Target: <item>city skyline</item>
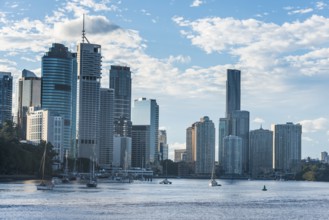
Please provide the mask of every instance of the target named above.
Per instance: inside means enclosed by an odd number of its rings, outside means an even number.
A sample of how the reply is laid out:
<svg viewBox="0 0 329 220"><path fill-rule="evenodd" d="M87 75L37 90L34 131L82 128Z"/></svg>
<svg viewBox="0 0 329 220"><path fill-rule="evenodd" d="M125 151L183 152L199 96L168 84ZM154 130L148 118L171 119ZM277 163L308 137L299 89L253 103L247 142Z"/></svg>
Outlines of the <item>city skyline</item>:
<svg viewBox="0 0 329 220"><path fill-rule="evenodd" d="M91 42L102 46L102 87L108 88L110 65L130 66L132 74L132 100L142 97L156 99L161 109L159 127L167 131L168 143L170 151L169 158L173 159L173 150L185 147L185 129L198 118L207 115L212 119L218 133L218 120L225 115L225 85L227 69L241 69L241 109L247 109L250 113L250 130L258 129L262 125L264 129L270 129L271 124L283 124L287 122L299 123L303 126L302 159L308 156L319 158L322 151L329 151L329 106L325 97L329 90L326 84L329 79L329 62L327 58L329 54L329 32L328 1L287 1L263 2L254 0L247 3L241 0L231 1L176 1L160 2L144 1L139 3L132 1L56 1L52 3L46 3L42 1L25 1L5 2L0 8L0 41L3 46L0 50L0 71L11 72L16 85L23 69L31 70L41 77L41 58L52 43L61 43L68 47L70 51L77 52L76 47L81 40L82 22L82 14L86 13L86 33ZM216 149L219 141L216 136Z"/></svg>

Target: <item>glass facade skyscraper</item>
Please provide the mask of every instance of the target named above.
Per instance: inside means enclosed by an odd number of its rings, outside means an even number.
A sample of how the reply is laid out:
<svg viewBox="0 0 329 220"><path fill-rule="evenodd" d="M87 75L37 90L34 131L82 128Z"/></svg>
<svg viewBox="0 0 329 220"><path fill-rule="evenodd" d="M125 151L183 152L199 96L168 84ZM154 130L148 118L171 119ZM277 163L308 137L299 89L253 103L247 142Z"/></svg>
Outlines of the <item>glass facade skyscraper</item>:
<svg viewBox="0 0 329 220"><path fill-rule="evenodd" d="M241 100L241 90L240 86L241 82L241 74L240 70L227 69L227 73L226 90L226 117L229 118L233 110L240 110Z"/></svg>
<svg viewBox="0 0 329 220"><path fill-rule="evenodd" d="M131 82L132 84L131 76L131 72L129 67L123 66L119 66L111 65L110 74L110 88L114 90L114 110L115 132L116 135L125 136L131 136L131 122L130 124L131 118Z"/></svg>
<svg viewBox="0 0 329 220"><path fill-rule="evenodd" d="M155 99L140 98L135 100L133 109L132 111L133 127L141 125L149 126L149 144L146 150L145 160L146 164L150 163L154 163L157 159L158 140L159 128L159 107ZM132 145L132 151L134 154L134 139L132 139L133 144Z"/></svg>
<svg viewBox="0 0 329 220"><path fill-rule="evenodd" d="M10 72L0 72L0 125L2 125L5 121L10 120L11 122L12 118L12 96L13 88L12 83L13 85L13 79Z"/></svg>
<svg viewBox="0 0 329 220"><path fill-rule="evenodd" d="M77 63L76 58L76 54L68 51L68 48L61 44L54 43L47 53L42 58L42 75L41 98L41 105L42 109L49 110L51 114L62 116L64 123L63 131L62 148L60 158L62 161L64 157L63 152L67 151L74 151L75 135L75 127L76 123L75 118L76 106L75 102L76 90L76 82L77 74L76 70Z"/></svg>

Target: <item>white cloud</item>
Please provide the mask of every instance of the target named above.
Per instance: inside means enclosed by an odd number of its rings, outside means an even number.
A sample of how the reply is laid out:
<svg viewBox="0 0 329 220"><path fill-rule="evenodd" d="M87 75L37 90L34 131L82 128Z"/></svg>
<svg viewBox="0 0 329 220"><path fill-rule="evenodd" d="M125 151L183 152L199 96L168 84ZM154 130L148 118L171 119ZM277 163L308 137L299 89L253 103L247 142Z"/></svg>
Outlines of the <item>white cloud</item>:
<svg viewBox="0 0 329 220"><path fill-rule="evenodd" d="M325 118L321 117L313 120L303 120L299 122L302 126L302 128L303 132L307 133L311 133L316 132L321 130L325 130L328 129L329 124L329 120Z"/></svg>
<svg viewBox="0 0 329 220"><path fill-rule="evenodd" d="M302 140L309 142L314 142L314 140L312 138L308 137L302 136Z"/></svg>
<svg viewBox="0 0 329 220"><path fill-rule="evenodd" d="M316 2L316 8L320 10L322 10L328 5L326 3L322 2Z"/></svg>
<svg viewBox="0 0 329 220"><path fill-rule="evenodd" d="M295 10L288 12L289 15L298 14L304 14L312 12L314 10L311 8L304 8L306 9L301 9Z"/></svg>
<svg viewBox="0 0 329 220"><path fill-rule="evenodd" d="M259 124L261 124L265 122L265 120L264 119L257 117L252 121Z"/></svg>
<svg viewBox="0 0 329 220"><path fill-rule="evenodd" d="M201 0L194 0L190 6L191 7L199 7L202 3L203 5L203 1Z"/></svg>

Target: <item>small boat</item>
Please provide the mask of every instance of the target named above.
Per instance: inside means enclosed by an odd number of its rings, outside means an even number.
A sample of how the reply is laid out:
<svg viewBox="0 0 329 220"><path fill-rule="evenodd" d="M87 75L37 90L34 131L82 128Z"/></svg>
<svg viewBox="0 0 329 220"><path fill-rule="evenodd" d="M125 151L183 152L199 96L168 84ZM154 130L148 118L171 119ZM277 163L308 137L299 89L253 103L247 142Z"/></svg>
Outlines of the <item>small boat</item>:
<svg viewBox="0 0 329 220"><path fill-rule="evenodd" d="M46 150L47 144L45 144L44 152L41 160L42 177L41 183L38 185L37 186L37 190L51 190L55 187L54 186L53 182L49 181L47 181L44 179L45 173L45 168L46 154Z"/></svg>
<svg viewBox="0 0 329 220"><path fill-rule="evenodd" d="M262 190L263 191L267 191L265 184Z"/></svg>
<svg viewBox="0 0 329 220"><path fill-rule="evenodd" d="M209 184L209 186L213 187L214 186L221 186L220 183L219 185L215 179L215 164L214 162L213 167L211 177Z"/></svg>
<svg viewBox="0 0 329 220"><path fill-rule="evenodd" d="M161 184L172 184L171 180L170 182L166 177L165 179L158 183Z"/></svg>

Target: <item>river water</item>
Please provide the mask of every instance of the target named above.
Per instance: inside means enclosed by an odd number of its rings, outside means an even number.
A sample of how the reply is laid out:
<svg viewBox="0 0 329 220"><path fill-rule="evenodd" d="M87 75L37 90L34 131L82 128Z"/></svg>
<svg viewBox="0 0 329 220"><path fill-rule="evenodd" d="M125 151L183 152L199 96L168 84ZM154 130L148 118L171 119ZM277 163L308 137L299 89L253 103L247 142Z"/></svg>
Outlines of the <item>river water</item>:
<svg viewBox="0 0 329 220"><path fill-rule="evenodd" d="M99 182L98 187L93 189L77 183L64 185L56 185L53 191L36 191L36 181L29 181L5 183L0 183L0 219L158 219L261 219L329 219L329 183L313 182L279 181L256 181L238 180L218 181L223 186L217 187L208 187L208 180L172 179L173 185L159 185L160 179L153 179L153 181L128 184L108 183ZM265 184L269 191L261 191Z"/></svg>

